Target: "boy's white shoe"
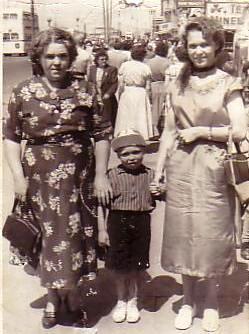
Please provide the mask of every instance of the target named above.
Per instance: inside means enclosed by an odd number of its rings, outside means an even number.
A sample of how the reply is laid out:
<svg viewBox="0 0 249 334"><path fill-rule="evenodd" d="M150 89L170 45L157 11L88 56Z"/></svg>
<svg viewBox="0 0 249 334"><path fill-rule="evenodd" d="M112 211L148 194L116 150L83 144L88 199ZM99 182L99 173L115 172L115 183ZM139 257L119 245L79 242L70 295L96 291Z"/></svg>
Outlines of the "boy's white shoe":
<svg viewBox="0 0 249 334"><path fill-rule="evenodd" d="M127 316L126 318L127 322L132 323L136 323L140 318L140 313L137 307L137 298L133 298L127 302Z"/></svg>
<svg viewBox="0 0 249 334"><path fill-rule="evenodd" d="M127 306L126 302L124 301L119 300L116 305L112 314L112 318L114 322L119 323L124 322L126 318Z"/></svg>

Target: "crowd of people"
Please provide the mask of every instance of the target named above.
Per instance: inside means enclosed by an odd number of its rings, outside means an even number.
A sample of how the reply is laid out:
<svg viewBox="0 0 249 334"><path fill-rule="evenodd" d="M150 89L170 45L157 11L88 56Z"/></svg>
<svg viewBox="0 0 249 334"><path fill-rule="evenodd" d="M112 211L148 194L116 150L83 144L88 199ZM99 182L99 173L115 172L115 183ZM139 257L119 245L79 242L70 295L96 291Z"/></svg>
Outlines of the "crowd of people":
<svg viewBox="0 0 249 334"><path fill-rule="evenodd" d="M40 32L34 40L31 55L34 72L33 77L19 84L12 92L5 124L5 138L6 154L14 179L16 196L23 201L29 201L42 230L42 244L39 266L41 285L47 289L47 302L42 319L43 328L51 328L58 323L58 314L62 304L67 304L67 310L73 310L75 306L70 298L71 292L88 278L95 278L97 271L97 237L99 245L107 245L106 268L112 271L117 295L117 303L112 313L113 321L135 323L141 318L137 304L140 273L149 268L149 255L151 234L150 227L151 214L158 200L165 200L164 230L161 251L161 265L166 271L182 275L183 293L183 303L175 319L175 329L184 330L191 327L199 307L195 291L200 280L205 286L205 296L202 326L206 332L215 332L219 327L219 315L217 291L217 280L226 275L232 274L236 268L236 242L234 238L235 192L226 182L223 164L230 130L234 141L240 143L248 136L248 116L243 103L241 78L229 74L217 60L224 48L224 34L221 26L214 20L204 17L195 17L186 24L181 42L176 46L166 41L114 43L113 47L95 46L78 33L73 36L64 30L53 28ZM144 165L143 160L148 142L160 138L160 142L155 171ZM249 260L248 208L244 218L243 245L244 257ZM116 153L120 162L118 166L108 169L111 148ZM106 224L105 219L98 219L100 211L108 215ZM26 143L23 154L21 143L24 139Z"/></svg>

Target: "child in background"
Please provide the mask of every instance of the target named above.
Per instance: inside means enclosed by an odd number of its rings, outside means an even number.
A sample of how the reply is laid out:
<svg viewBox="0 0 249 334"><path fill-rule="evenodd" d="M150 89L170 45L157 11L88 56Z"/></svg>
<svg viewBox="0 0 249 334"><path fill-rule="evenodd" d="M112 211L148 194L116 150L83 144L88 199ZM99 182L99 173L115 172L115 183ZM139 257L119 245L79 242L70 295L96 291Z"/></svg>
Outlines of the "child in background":
<svg viewBox="0 0 249 334"><path fill-rule="evenodd" d="M144 138L138 132L131 130L121 131L112 142L112 148L117 154L121 164L116 167L109 170L108 175L113 191L113 198L109 206L109 213L107 223L107 231L104 226L99 226L99 243L109 243L109 248L106 260L106 267L113 271L116 285L118 301L112 314L113 321L118 323L126 320L131 323L138 322L140 315L137 305L138 288L139 276L141 272L149 268L149 252L151 235L150 224L151 219L150 214L155 206L155 201L150 191L150 185L153 179L154 172L149 168L142 164L146 145Z"/></svg>

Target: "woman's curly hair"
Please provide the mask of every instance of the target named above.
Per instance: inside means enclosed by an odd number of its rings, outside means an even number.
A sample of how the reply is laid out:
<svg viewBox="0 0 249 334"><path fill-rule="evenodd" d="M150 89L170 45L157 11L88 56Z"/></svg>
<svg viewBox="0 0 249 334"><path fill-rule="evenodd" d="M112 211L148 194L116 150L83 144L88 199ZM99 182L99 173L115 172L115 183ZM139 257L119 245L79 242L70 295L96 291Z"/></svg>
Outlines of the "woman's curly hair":
<svg viewBox="0 0 249 334"><path fill-rule="evenodd" d="M221 24L216 20L212 18L202 16L200 17L192 17L187 23L184 29L182 36L182 47L181 45L182 58L185 62L185 66L181 70L179 77L181 88L183 91L188 84L189 78L193 70L193 66L189 58L187 48L187 39L189 31L194 30L198 30L202 32L204 38L208 41L213 41L217 46L216 55L218 55L222 50L224 46L225 40L224 30Z"/></svg>
<svg viewBox="0 0 249 334"><path fill-rule="evenodd" d="M35 37L32 43L30 54L30 58L32 63L33 68L35 71L34 75L42 75L43 71L40 60L44 52L45 47L46 47L51 43L56 43L63 44L66 48L68 52L70 60L70 67L77 55L76 44L71 34L64 30L57 28L49 28L51 29L44 30L38 33Z"/></svg>

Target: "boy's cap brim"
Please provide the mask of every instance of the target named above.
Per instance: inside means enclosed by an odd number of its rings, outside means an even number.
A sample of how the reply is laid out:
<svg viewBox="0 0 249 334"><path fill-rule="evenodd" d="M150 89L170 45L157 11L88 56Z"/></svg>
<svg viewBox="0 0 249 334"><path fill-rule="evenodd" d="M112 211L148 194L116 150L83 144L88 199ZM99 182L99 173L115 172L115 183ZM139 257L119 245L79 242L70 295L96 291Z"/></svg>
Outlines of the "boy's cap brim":
<svg viewBox="0 0 249 334"><path fill-rule="evenodd" d="M137 134L128 134L130 135L119 136L121 137L114 138L111 144L112 147L115 152L124 147L131 146L140 146L145 147L147 146L145 141L143 137L141 135Z"/></svg>

